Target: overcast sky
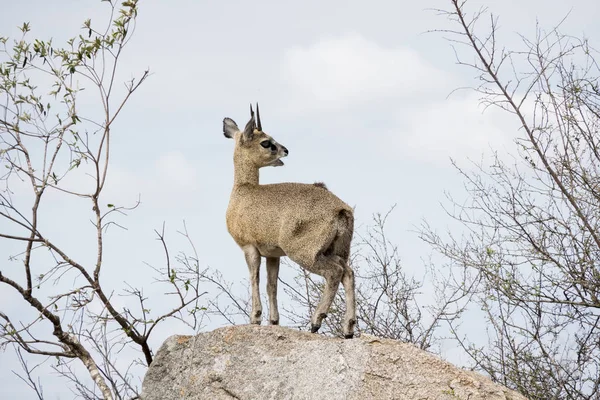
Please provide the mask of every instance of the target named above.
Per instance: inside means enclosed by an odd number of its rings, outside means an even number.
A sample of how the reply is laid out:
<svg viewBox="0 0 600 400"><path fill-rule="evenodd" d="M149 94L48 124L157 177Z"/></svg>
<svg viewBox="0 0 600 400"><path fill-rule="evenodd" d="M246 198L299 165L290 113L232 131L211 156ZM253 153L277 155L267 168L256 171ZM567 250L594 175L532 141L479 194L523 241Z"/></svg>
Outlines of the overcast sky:
<svg viewBox="0 0 600 400"><path fill-rule="evenodd" d="M260 101L263 129L291 151L284 167L264 169L260 174L262 183L288 181L310 182L324 181L332 191L356 209L357 226L369 224L371 214L397 206L389 221L390 240L398 244L406 268L419 275L429 251L411 230L424 218L441 231L451 224L441 208L445 190L462 197L462 181L449 162L451 157L467 167L469 158L478 159L492 147L510 152L516 125L511 116L489 108L484 114L474 93L462 90L447 97L454 88L474 85L472 70L455 65L453 51L442 34L425 32L448 27L447 20L426 9L450 6L447 0L400 1L224 1L216 2L143 0L141 4L135 35L124 54L120 76L124 81L149 68L153 74L136 93L113 129L111 165L103 202L130 206L141 194L142 206L119 221L128 231L109 230L103 285L119 292L125 282L147 282L144 261L160 265L163 255L152 231L166 222L168 238L174 238L184 219L199 253L201 265L220 269L229 280L244 280L248 272L241 252L226 231L225 212L232 184L232 143L222 135L222 119L229 116L242 125L248 120L248 102ZM600 6L597 0L470 1L470 11L486 5L500 17L501 38L508 47L519 44L517 32L532 36L537 19L543 27L552 27L571 11L562 31L575 35L588 35L595 44L599 35ZM99 23L106 19L108 7L95 0L29 1L0 1L0 36L18 37L17 26L27 21L32 27L31 37L54 38L55 46L78 33L84 19ZM58 196L49 196L42 210L46 233L83 261L93 259L94 231L87 219L91 214L89 203L66 203ZM10 350L0 354L0 393L2 398L33 398L31 392L9 372L18 367ZM0 271L17 271L21 264L7 260L18 248L0 239ZM4 287L0 287L0 309L13 314L24 312L22 304ZM50 399L72 397L66 388L57 386L49 378L43 381ZM166 327L154 342L155 350L171 331Z"/></svg>

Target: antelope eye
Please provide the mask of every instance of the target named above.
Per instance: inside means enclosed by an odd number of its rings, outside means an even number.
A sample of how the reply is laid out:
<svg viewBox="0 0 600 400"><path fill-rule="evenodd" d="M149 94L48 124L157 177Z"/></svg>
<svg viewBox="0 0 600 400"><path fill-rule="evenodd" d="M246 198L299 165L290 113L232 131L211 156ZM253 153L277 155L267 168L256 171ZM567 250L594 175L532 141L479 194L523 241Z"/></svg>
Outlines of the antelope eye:
<svg viewBox="0 0 600 400"><path fill-rule="evenodd" d="M268 140L264 140L266 141L263 141L259 144L264 148L270 148L271 146L271 142Z"/></svg>

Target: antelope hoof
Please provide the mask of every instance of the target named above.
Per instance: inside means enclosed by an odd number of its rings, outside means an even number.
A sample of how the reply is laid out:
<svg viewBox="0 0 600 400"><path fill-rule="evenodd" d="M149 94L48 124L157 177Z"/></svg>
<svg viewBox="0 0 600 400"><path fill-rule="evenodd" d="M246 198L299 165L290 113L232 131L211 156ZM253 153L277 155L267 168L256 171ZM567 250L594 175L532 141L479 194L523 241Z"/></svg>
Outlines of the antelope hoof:
<svg viewBox="0 0 600 400"><path fill-rule="evenodd" d="M279 320L270 320L270 324L273 325L279 325Z"/></svg>
<svg viewBox="0 0 600 400"><path fill-rule="evenodd" d="M311 333L317 333L321 326L319 325L311 324Z"/></svg>
<svg viewBox="0 0 600 400"><path fill-rule="evenodd" d="M345 339L349 339L353 338L354 334L354 328L356 324L356 319L350 319L346 322L344 332L344 337Z"/></svg>
<svg viewBox="0 0 600 400"><path fill-rule="evenodd" d="M262 311L257 311L253 313L251 317L251 324L260 325L261 323L261 321Z"/></svg>

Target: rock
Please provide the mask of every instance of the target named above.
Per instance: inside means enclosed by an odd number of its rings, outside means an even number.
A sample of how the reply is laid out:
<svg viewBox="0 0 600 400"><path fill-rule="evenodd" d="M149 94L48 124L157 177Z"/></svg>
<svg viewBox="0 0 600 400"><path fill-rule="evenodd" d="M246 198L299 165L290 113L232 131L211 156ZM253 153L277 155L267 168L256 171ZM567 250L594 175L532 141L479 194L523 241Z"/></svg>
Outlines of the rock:
<svg viewBox="0 0 600 400"><path fill-rule="evenodd" d="M520 400L525 398L479 374L461 369L411 345L366 335L350 340L337 339L275 326L246 325L223 328L193 336L173 336L167 339L159 350L144 379L141 399L145 400L256 399L260 400L309 399L377 399Z"/></svg>

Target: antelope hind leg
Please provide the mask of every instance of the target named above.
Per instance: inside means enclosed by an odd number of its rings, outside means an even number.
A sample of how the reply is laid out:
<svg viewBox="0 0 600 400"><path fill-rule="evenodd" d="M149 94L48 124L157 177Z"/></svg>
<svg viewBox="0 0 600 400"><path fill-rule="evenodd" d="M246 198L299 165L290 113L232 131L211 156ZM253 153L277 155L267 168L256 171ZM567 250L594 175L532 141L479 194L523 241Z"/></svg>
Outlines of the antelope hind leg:
<svg viewBox="0 0 600 400"><path fill-rule="evenodd" d="M346 339L351 339L354 335L354 329L356 322L356 313L355 290L354 274L352 269L344 262L344 274L342 278L342 282L344 287L346 303L346 310L344 320L343 332Z"/></svg>
<svg viewBox="0 0 600 400"><path fill-rule="evenodd" d="M310 271L324 277L326 281L321 299L311 319L311 332L315 333L321 328L322 320L326 317L337 291L344 272L343 264L340 262L341 258L336 256L327 257L320 255L315 263L311 268L306 268Z"/></svg>

